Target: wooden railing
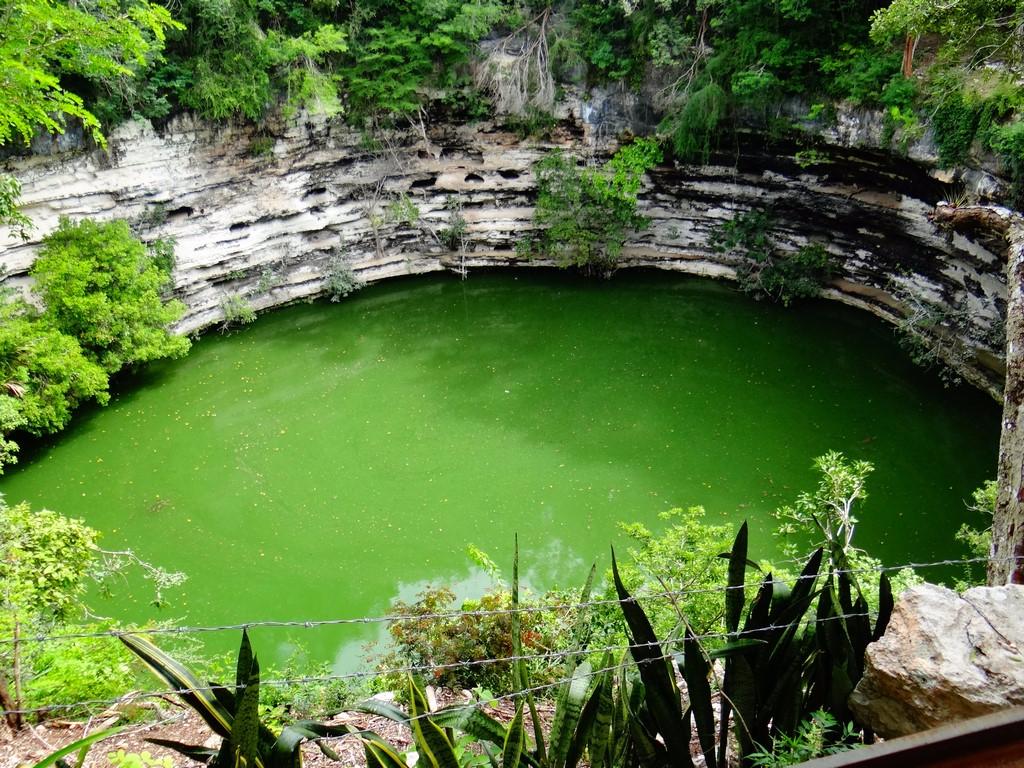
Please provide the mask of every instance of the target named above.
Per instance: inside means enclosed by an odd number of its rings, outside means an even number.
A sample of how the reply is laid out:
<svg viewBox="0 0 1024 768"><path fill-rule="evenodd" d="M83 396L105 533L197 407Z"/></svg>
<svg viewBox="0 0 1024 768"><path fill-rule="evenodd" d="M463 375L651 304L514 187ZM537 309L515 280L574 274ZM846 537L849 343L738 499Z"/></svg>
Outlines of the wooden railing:
<svg viewBox="0 0 1024 768"><path fill-rule="evenodd" d="M968 768L1024 768L1024 706L1006 711L944 726L920 733L891 740L800 764L800 768L952 768L956 766Z"/></svg>

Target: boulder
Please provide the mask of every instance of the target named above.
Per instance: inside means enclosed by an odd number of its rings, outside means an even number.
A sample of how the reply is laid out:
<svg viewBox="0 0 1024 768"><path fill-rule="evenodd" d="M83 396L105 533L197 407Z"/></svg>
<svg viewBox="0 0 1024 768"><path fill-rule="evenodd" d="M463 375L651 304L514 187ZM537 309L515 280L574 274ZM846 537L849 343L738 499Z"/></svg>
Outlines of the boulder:
<svg viewBox="0 0 1024 768"><path fill-rule="evenodd" d="M1024 585L972 588L960 596L947 588L926 584L910 589L900 597L883 638L867 647L864 676L848 701L856 717L883 737L896 737L1024 704Z"/></svg>

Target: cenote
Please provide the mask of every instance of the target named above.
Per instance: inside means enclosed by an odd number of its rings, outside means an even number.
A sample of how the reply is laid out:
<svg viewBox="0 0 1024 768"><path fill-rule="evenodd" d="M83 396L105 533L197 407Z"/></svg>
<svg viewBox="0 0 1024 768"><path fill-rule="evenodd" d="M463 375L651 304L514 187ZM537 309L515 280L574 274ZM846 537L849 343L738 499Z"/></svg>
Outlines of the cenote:
<svg viewBox="0 0 1024 768"><path fill-rule="evenodd" d="M146 559L188 573L189 580L161 613L147 605L147 591L127 586L95 609L128 621L167 619L194 625L383 615L396 595L409 600L428 584L456 584L466 595L486 585L464 551L472 543L507 565L518 532L528 581L536 588L580 583L591 560L606 568L618 521L641 521L656 528L661 510L703 504L709 522L751 520L753 557L776 554L769 512L815 482L810 461L831 448L875 464L856 542L891 565L961 555L953 533L968 516L963 499L995 471L1000 410L987 395L965 388L944 388L935 373L916 369L897 345L891 327L862 312L821 300L786 309L755 302L720 283L649 272L621 272L609 281L585 281L559 272L523 271L403 279L375 285L339 304L300 305L271 313L239 332L203 336L186 359L151 366L124 383L108 407L85 410L59 439L36 446L2 483L6 496L82 518L103 532L105 547L131 547ZM357 665L363 643L378 636L379 626L259 630L261 654L282 659L296 640L340 669ZM211 649L232 648L236 632L206 635Z"/></svg>

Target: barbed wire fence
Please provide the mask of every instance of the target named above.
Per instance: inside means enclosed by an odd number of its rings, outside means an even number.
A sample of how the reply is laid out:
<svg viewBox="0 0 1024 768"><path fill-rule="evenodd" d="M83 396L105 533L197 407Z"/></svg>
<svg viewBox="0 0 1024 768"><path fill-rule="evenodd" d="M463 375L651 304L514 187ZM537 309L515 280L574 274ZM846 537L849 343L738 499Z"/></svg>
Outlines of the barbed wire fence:
<svg viewBox="0 0 1024 768"><path fill-rule="evenodd" d="M529 604L506 608L439 611L432 613L400 613L369 617L348 617L302 620L260 620L208 626L166 626L28 635L20 637L0 637L0 650L17 644L58 642L81 639L116 639L126 636L177 636L266 628L314 629L318 627L441 621L464 617L491 617L515 614L526 615L542 612L576 611L593 607L620 605L623 601L617 598L602 598L594 600ZM414 664L333 674L288 677L260 681L263 687L281 687L384 678L408 674L432 674L522 662L555 662L582 655L620 654L623 660L610 667L594 670L592 674L628 668L635 663L629 656L629 650L657 645L620 643L602 647L583 646L535 653L463 660L444 664ZM212 684L197 688L133 692L125 696L12 709L0 709L0 716L92 711L116 706L126 700L164 699L169 696L198 691L211 692L224 686ZM834 572L854 575L892 573L910 569L916 571L934 568L973 565L990 562L990 558L976 557L846 569ZM693 635L698 642L736 640L745 636L798 625L806 627L830 621L867 617L867 613L848 613L732 633L712 632ZM632 595L631 601L669 600L680 602L689 597L726 592L736 589L754 589L757 584L734 587L724 586L671 590ZM493 697L490 701L505 701L555 688L572 680L565 677L530 688ZM663 640L656 644L665 650L684 643L682 637ZM676 658L678 651L667 651L652 661ZM774 560L773 565L803 563L804 559ZM1009 556L1004 560L1019 560L1021 556ZM479 702L469 702L466 707L479 706ZM816 575L796 578L818 579Z"/></svg>
<svg viewBox="0 0 1024 768"><path fill-rule="evenodd" d="M142 635L148 636L201 634L225 631L237 631L258 628L289 628L308 629L330 626L386 624L419 621L445 620L462 617L489 617L516 614L525 615L548 612L569 611L585 608L616 605L622 602L616 598L603 598L593 600L573 602L539 603L511 608L456 610L422 613L405 613L363 617L293 620L268 619L206 626L167 626L46 634L25 634L18 638L0 637L0 647L13 644L42 643L80 639ZM898 565L843 569L835 572L853 575L876 573L895 573L908 569L916 571L922 569L986 563L991 561L986 556L973 558L951 559ZM684 598L693 596L728 592L733 589L750 589L753 585L749 584L744 587L722 586L661 591L634 595L636 599ZM773 565L804 563L806 558L771 561ZM1000 560L1016 560L1024 557L1011 556Z"/></svg>

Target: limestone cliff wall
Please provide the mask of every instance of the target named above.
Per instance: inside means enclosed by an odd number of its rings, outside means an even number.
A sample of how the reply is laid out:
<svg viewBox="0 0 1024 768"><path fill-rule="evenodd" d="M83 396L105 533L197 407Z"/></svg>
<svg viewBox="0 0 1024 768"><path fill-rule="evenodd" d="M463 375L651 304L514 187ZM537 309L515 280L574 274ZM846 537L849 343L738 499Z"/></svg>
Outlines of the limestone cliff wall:
<svg viewBox="0 0 1024 768"><path fill-rule="evenodd" d="M646 120L639 107L591 100L567 106L553 140L526 141L488 122L465 127L445 124L366 135L336 122L307 118L268 127L210 125L183 116L158 131L145 122L128 123L110 134L108 151L76 151L9 159L4 164L22 180L26 213L36 222L35 240L0 242L0 261L13 282L24 284L40 238L54 229L60 216L133 219L145 238L172 237L176 240L175 292L189 307L177 330L190 333L221 321L225 296L238 294L259 310L319 295L332 258L342 257L364 281L452 268L473 268L516 263L515 244L530 229L534 194L532 164L556 145L599 159L614 148L611 137ZM865 137L842 123L825 133L814 154L797 156L799 147L741 138L730 153L704 166L664 166L650 173L641 201L653 225L627 245L625 263L725 278L734 277L734 262L709 247L710 232L740 211L769 207L777 218L776 236L785 248L821 241L843 266L826 295L863 307L895 321L917 308L936 305L967 318L961 337L971 352L958 360L961 371L998 397L1004 372L998 342L1007 303L1003 256L983 238L941 229L929 218L935 204L951 190L921 162L853 146ZM444 234L458 214L465 219L465 234L454 240ZM403 218L394 204L405 196L417 207L417 216Z"/></svg>

